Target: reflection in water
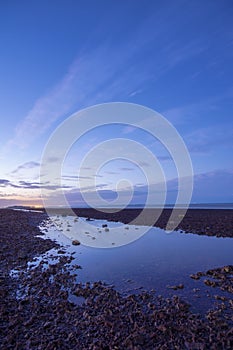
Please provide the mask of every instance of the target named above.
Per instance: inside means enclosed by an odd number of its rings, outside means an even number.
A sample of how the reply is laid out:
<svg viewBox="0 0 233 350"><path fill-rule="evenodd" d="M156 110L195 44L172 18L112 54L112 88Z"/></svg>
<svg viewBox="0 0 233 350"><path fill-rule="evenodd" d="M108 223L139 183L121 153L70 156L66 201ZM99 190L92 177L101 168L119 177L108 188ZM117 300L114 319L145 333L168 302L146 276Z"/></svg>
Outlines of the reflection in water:
<svg viewBox="0 0 233 350"><path fill-rule="evenodd" d="M80 217L78 221L73 217L56 217L56 224L49 222L41 229L46 232L46 237L55 239L66 247L67 252L75 252L73 263L81 265L83 269L77 271L79 281L94 281L101 280L114 285L119 290L124 293L135 292L141 288L149 290L155 289L157 294L168 296L176 294L181 296L192 304L194 310L203 311L209 308L213 302L212 296L221 292L204 285L202 280L192 280L189 276L194 273L225 265L232 264L233 238L220 238L175 232L169 235L163 230L151 227L146 234L144 228L99 220L88 222ZM175 291L166 287L178 284L184 284L184 289ZM79 239L82 244L78 246L72 246L72 239ZM104 244L105 248L95 248ZM115 249L106 249L107 244L108 246ZM91 248L89 242L93 243ZM105 229L106 224L109 230ZM122 241L125 245L121 245Z"/></svg>

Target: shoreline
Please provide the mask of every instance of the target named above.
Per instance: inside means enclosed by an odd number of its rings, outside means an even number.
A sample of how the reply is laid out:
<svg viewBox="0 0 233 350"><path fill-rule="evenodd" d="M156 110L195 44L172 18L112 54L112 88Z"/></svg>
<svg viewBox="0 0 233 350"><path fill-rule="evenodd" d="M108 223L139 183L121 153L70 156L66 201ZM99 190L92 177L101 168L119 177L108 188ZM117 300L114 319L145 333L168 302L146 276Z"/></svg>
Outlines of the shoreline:
<svg viewBox="0 0 233 350"><path fill-rule="evenodd" d="M1 275L0 294L1 298L0 349L72 349L169 349L177 347L181 349L206 349L210 347L231 349L233 343L232 326L232 307L226 312L220 299L218 308L207 313L205 319L191 312L188 305L176 296L166 299L161 296L155 296L147 292L143 292L137 295L122 296L117 291L101 282L77 284L67 265L72 259L72 255L68 256L60 255L57 264L49 264L45 270L43 261L34 269L25 272L28 261L52 248L63 248L51 240L36 237L40 233L38 225L48 216L44 213L23 212L4 209L0 211L1 245ZM71 304L68 299L70 289L77 298L84 298L85 302L81 305ZM16 299L16 291L19 285L27 292L21 299ZM18 268L19 274L19 279L9 277L9 271L14 268ZM231 321L226 318L227 312L231 313ZM90 210L85 216L89 216Z"/></svg>
<svg viewBox="0 0 233 350"><path fill-rule="evenodd" d="M233 237L233 209L194 209L188 209L183 219L178 225L176 229L186 233L192 233L202 235L222 237ZM137 219L137 218L142 211L142 209L124 209L118 212L111 212L111 209L103 209L105 212L90 208L73 208L74 213L78 216L82 217L98 219L105 219L110 221L121 222L125 224L129 224L134 220L137 225L146 225L151 223L151 217L157 217L158 213L158 209L146 209L143 218ZM173 209L164 208L157 221L152 225L161 229L165 229ZM66 209L49 209L49 213L64 215L66 215L67 211ZM179 209L175 209L175 212L179 218L181 212Z"/></svg>

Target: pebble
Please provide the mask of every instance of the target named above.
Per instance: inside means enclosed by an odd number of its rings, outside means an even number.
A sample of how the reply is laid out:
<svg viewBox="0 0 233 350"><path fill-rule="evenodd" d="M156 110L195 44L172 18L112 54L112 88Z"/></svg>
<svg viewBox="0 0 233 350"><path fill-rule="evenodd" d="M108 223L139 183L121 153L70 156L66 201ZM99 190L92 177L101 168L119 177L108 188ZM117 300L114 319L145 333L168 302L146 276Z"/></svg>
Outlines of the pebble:
<svg viewBox="0 0 233 350"><path fill-rule="evenodd" d="M72 243L72 245L76 245L74 246L80 245L80 242L77 240L73 240Z"/></svg>

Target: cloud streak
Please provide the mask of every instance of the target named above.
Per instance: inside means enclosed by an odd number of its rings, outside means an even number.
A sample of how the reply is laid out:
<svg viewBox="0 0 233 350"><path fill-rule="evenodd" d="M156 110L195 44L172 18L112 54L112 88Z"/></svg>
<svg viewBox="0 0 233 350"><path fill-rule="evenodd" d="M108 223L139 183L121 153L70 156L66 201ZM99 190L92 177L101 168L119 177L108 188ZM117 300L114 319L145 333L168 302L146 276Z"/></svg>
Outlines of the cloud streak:
<svg viewBox="0 0 233 350"><path fill-rule="evenodd" d="M38 189L54 190L66 189L70 189L74 187L71 186L65 185L60 186L47 183L34 182L26 181L20 181L17 183L15 183L9 180L5 179L0 179L0 187L5 187L3 188L9 187L19 189L32 189L30 190Z"/></svg>
<svg viewBox="0 0 233 350"><path fill-rule="evenodd" d="M10 183L10 181L6 179L0 179L0 187L5 187L9 185Z"/></svg>
<svg viewBox="0 0 233 350"><path fill-rule="evenodd" d="M155 45L155 41L165 29L161 24L157 31L153 32L148 24L155 23L159 20L158 14L153 14L144 20L136 30L136 34L132 32L130 39L117 45L113 46L111 42L101 42L98 48L86 50L75 59L68 69L64 77L46 94L35 101L34 105L22 121L17 126L14 137L7 143L6 148L13 146L17 146L25 149L39 137L49 130L54 123L60 118L74 111L93 104L111 101L115 99L124 99L131 94L131 97L143 90L142 87L146 82L157 79L163 74L177 65L203 52L204 49L200 43L190 41L182 45L177 41L173 41L172 45L165 42L160 49L160 56L156 57L150 55L151 45ZM166 9L162 15L169 15L172 24L173 13L171 9ZM146 61L142 68L140 59L142 50ZM133 65L131 58L135 58Z"/></svg>
<svg viewBox="0 0 233 350"><path fill-rule="evenodd" d="M24 163L16 168L16 169L11 172L11 174L15 174L22 170L26 169L30 169L39 167L40 165L40 163L34 161L31 161Z"/></svg>
<svg viewBox="0 0 233 350"><path fill-rule="evenodd" d="M232 148L233 132L232 124L228 123L229 124L223 123L219 125L214 125L197 129L188 134L185 138L189 151L194 154L207 154L214 149L219 148L219 146L227 148Z"/></svg>

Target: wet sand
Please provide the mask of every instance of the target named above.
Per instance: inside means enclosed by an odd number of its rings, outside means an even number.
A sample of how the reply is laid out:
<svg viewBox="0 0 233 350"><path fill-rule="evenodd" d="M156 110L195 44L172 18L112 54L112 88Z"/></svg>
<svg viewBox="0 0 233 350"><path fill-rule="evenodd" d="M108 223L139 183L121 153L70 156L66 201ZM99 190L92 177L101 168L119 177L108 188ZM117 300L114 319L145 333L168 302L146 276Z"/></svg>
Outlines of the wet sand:
<svg viewBox="0 0 233 350"><path fill-rule="evenodd" d="M227 302L220 300L216 308L207 312L204 318L190 312L189 306L177 297L165 298L144 292L140 294L124 297L111 287L105 285L101 282L83 285L75 283L75 276L70 274L68 263L73 259L72 254L64 256L61 248L58 260L54 265L42 260L38 266L25 272L28 261L54 247L58 247L54 242L36 237L39 233L37 226L46 217L45 213L37 213L8 210L0 210L0 251L1 255L0 278L0 349L138 349L233 349L233 303L231 297ZM179 228L201 234L232 235L232 211L224 210L214 212L202 210L195 213L196 209L190 211ZM213 277L217 280L215 288L226 288L232 296L232 266L204 272L192 278L206 278L203 283L211 285ZM130 221L130 215L135 215L135 211L121 214L110 214L111 219L124 222ZM97 218L98 213L88 209L82 209L78 212L81 216ZM85 301L80 305L70 302L69 296L70 292L79 299ZM9 273L12 268L18 270L18 278L10 278ZM159 225L164 225L164 217ZM213 230L214 224L219 226Z"/></svg>

